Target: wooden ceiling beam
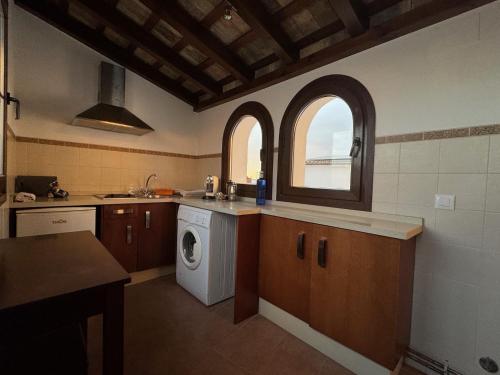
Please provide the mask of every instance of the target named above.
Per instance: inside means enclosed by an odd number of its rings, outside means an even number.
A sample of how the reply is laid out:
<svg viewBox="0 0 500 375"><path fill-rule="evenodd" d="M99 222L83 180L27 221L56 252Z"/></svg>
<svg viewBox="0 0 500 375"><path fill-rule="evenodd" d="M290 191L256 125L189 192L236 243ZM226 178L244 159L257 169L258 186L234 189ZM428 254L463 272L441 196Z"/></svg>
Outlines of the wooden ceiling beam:
<svg viewBox="0 0 500 375"><path fill-rule="evenodd" d="M216 22L223 17L225 10L228 5L226 1L224 0L217 5L202 19L201 23L204 28L208 29Z"/></svg>
<svg viewBox="0 0 500 375"><path fill-rule="evenodd" d="M123 49L117 46L101 35L94 30L68 16L68 14L53 6L49 6L46 1L34 0L16 0L15 3L22 8L40 18L84 44L128 69L189 104L194 105L197 103L197 98L190 92L175 81L167 77L139 59L129 54Z"/></svg>
<svg viewBox="0 0 500 375"><path fill-rule="evenodd" d="M238 50L239 48L252 42L257 39L258 35L255 31L255 30L251 29L237 38L229 44L229 48L234 51Z"/></svg>
<svg viewBox="0 0 500 375"><path fill-rule="evenodd" d="M258 1L236 0L231 0L231 4L235 7L236 11L241 18L262 37L267 39L272 44L275 51L284 61L289 62L297 61L299 57L299 52L285 32L281 28L280 24L274 21L271 15L267 13L264 6Z"/></svg>
<svg viewBox="0 0 500 375"><path fill-rule="evenodd" d="M216 82L187 62L173 50L152 35L134 22L99 0L69 0L77 3L84 8L96 19L101 23L114 30L129 40L133 46L138 46L146 51L163 64L170 64L181 73L181 75L194 81L207 91L217 95L222 92L222 88Z"/></svg>
<svg viewBox="0 0 500 375"><path fill-rule="evenodd" d="M286 19L291 17L296 14L299 13L311 5L315 0L295 0L290 3L277 11L272 15L274 19L278 22L280 22Z"/></svg>
<svg viewBox="0 0 500 375"><path fill-rule="evenodd" d="M340 31L344 29L344 25L342 21L337 20L307 35L300 39L295 42L298 48L302 49L327 37L331 36Z"/></svg>
<svg viewBox="0 0 500 375"><path fill-rule="evenodd" d="M232 74L243 82L249 82L254 78L253 73L240 58L227 48L222 42L209 32L195 19L186 11L178 5L176 1L148 0L141 0L144 4L182 34L184 39L191 45L213 60L218 63Z"/></svg>
<svg viewBox="0 0 500 375"><path fill-rule="evenodd" d="M337 14L344 24L348 32L352 36L356 36L365 32L369 25L369 18L366 10L361 0L328 0L331 6Z"/></svg>
<svg viewBox="0 0 500 375"><path fill-rule="evenodd" d="M276 84L330 63L334 62L423 28L497 0L433 0L374 27L359 36L348 39L328 47L297 62L283 67L256 79L250 84L245 84L228 91L218 97L209 99L200 103L195 108L196 112L202 111Z"/></svg>

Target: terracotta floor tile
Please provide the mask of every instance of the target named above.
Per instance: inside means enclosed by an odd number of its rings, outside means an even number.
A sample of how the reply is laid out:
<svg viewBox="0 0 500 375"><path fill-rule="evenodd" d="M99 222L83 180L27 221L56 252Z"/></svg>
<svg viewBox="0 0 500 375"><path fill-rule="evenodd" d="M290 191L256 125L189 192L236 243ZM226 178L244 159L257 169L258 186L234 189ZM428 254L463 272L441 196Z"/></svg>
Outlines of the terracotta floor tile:
<svg viewBox="0 0 500 375"><path fill-rule="evenodd" d="M308 345L293 336L285 338L285 339L274 352L269 362L264 364L259 370L259 373L263 375L296 375L302 374L315 375L319 375L324 366L325 362L328 358Z"/></svg>
<svg viewBox="0 0 500 375"><path fill-rule="evenodd" d="M232 299L210 307L205 306L176 284L175 277L170 276L130 286L125 289L125 375L278 375L282 374L325 375L346 375L351 373L346 370L261 316L256 316L237 325L232 324L234 303ZM101 373L101 343L102 321L101 317L93 317L89 322L88 330L89 375L97 375Z"/></svg>
<svg viewBox="0 0 500 375"><path fill-rule="evenodd" d="M257 315L249 320L245 325L240 328L233 334L229 336L219 344L215 346L215 350L224 357L228 359L239 367L249 372L256 373L261 369L263 363L268 363L272 357L273 353L284 339L290 335L285 331L261 316Z"/></svg>

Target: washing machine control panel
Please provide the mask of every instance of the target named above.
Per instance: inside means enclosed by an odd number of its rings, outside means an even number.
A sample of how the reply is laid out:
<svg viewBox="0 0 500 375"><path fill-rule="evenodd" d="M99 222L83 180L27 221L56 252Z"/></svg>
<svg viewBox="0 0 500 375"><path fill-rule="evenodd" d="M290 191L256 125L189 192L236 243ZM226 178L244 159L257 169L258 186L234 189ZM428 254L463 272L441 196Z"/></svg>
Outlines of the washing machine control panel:
<svg viewBox="0 0 500 375"><path fill-rule="evenodd" d="M207 219L205 216L201 215L195 215L194 218L194 223L199 225L206 226L208 224Z"/></svg>

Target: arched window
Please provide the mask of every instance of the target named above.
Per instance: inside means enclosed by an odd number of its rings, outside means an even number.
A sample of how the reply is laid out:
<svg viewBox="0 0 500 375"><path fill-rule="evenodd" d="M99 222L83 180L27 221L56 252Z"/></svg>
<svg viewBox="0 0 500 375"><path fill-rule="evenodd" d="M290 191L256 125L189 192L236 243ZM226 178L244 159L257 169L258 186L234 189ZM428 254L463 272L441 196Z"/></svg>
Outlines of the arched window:
<svg viewBox="0 0 500 375"><path fill-rule="evenodd" d="M266 194L268 199L272 198L273 136L274 131L271 117L268 111L262 104L255 102L247 102L238 107L229 118L224 133L222 155L222 187L224 191L226 183L229 179L238 184L238 195L248 197L256 197L256 182L259 177L260 171L264 171L264 177L268 180Z"/></svg>
<svg viewBox="0 0 500 375"><path fill-rule="evenodd" d="M315 80L303 88L291 101L284 115L280 130L278 185L277 200L363 210L371 210L375 121L374 104L366 88L360 83L352 78L339 75L332 75Z"/></svg>

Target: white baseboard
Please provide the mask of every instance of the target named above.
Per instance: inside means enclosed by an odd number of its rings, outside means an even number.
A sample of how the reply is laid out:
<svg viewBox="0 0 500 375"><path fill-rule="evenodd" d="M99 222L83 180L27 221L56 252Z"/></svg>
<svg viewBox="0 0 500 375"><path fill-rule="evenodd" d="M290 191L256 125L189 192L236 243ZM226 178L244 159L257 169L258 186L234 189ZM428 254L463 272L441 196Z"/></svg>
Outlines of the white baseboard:
<svg viewBox="0 0 500 375"><path fill-rule="evenodd" d="M343 366L358 375L390 375L391 371L346 347L313 329L309 325L265 300L259 297L259 314L263 316L314 348Z"/></svg>
<svg viewBox="0 0 500 375"><path fill-rule="evenodd" d="M154 279L159 277L168 275L175 274L175 265L170 265L161 267L154 268L142 271L134 272L130 274L132 281L128 285L132 285L140 283Z"/></svg>

